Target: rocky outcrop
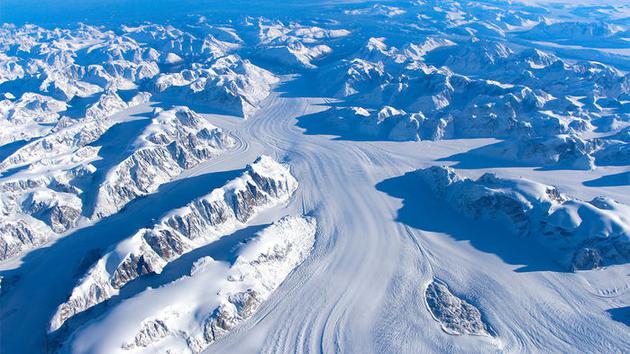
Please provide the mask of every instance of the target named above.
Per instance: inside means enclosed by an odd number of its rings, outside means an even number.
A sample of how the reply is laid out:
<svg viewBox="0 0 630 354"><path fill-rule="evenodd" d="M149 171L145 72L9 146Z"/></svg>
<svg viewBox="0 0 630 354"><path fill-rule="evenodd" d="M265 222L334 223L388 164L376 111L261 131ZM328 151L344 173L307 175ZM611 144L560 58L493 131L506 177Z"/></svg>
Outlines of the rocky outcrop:
<svg viewBox="0 0 630 354"><path fill-rule="evenodd" d="M192 71L202 68L208 73L190 81L196 94L210 99L206 103L247 115L269 94L270 86L278 80L272 74L228 53L238 48L243 41L227 26L213 27L200 21L194 35L173 27L147 24L137 27L124 27L115 31L80 24L63 28L47 29L33 25L17 26L7 24L0 26L0 71L2 90L0 101L0 142L3 152L0 157L0 186L3 196L0 201L0 218L4 232L0 236L4 251L0 253L0 260L18 255L76 227L86 216L94 220L118 211L132 199L156 191L160 185L171 180L182 171L218 155L235 143L230 137L191 111L173 114L173 118L156 118L148 131L132 146L124 142L114 148L116 136L105 135L112 127L138 117L134 115L127 117L115 114L149 101L152 94L141 90L153 88L160 70L159 64L191 64ZM113 149L120 149L122 161L103 161ZM167 58L180 58L177 63ZM90 201L85 211L83 203Z"/></svg>
<svg viewBox="0 0 630 354"><path fill-rule="evenodd" d="M234 140L220 129L210 124L203 118L186 107L179 107L168 111L158 112L151 122L144 130L132 145L130 155L110 171L106 179L99 188L93 218L102 218L118 211L131 200L156 191L160 185L169 181L183 171L220 154L235 145Z"/></svg>
<svg viewBox="0 0 630 354"><path fill-rule="evenodd" d="M98 159L99 148L89 145L99 139L115 123L107 118L86 118L77 121L73 120L67 122L62 118L48 134L40 138L35 139L16 150L0 163L0 170L4 174L0 180L0 189L4 197L0 200L0 215L4 229L0 236L4 252L0 252L0 260L16 256L30 249L40 246L57 235L75 227L80 219L83 205L79 196L83 191L73 184L74 180L93 173L95 169L91 163ZM98 106L101 113L114 108L106 104Z"/></svg>
<svg viewBox="0 0 630 354"><path fill-rule="evenodd" d="M50 237L73 229L83 217L85 195L96 194L92 220L97 220L118 211L133 199L156 191L161 184L168 182L185 170L223 153L234 145L234 140L229 136L186 107L181 107L158 113L134 143L129 146L129 156L109 170L104 181L93 178L98 169L94 165L99 158L101 146L93 146L117 121L110 118L95 118L120 107L119 103L126 105L115 93L108 96L94 104L93 117L69 121L61 120L51 133L20 148L4 160L0 165L7 177L0 179L0 189L6 197L0 200L0 215L7 220L27 220L26 225L37 241L29 241L19 246L23 239L21 228L7 227L6 233L0 235L11 247L11 251L4 252L0 259L12 256L42 244ZM43 233L32 231L32 220L41 221L51 229ZM142 92L130 101L140 102L149 98Z"/></svg>
<svg viewBox="0 0 630 354"><path fill-rule="evenodd" d="M262 156L249 166L242 176L179 209L174 210L161 219L153 228L140 230L133 236L117 245L90 268L72 292L68 301L61 305L51 321L51 330L56 330L70 317L109 298L118 292L121 287L140 276L152 273L160 273L165 265L185 253L214 241L240 228L261 210L270 208L287 201L297 188L297 182L287 167L266 156Z"/></svg>
<svg viewBox="0 0 630 354"><path fill-rule="evenodd" d="M122 346L123 349L128 350L133 350L137 348L141 348L149 346L153 343L158 341L167 336L170 335L170 330L164 322L163 320L157 319L152 319L154 320L149 320L143 323L140 329L133 339L133 340L125 342Z"/></svg>
<svg viewBox="0 0 630 354"><path fill-rule="evenodd" d="M61 233L76 226L77 221L81 215L82 205L81 199L71 193L57 192L50 189L42 189L30 192L23 203L22 210L27 211L34 217L44 222L56 233Z"/></svg>
<svg viewBox="0 0 630 354"><path fill-rule="evenodd" d="M57 235L75 227L81 218L82 202L78 196L80 190L68 183L73 179L94 172L87 166L82 166L82 165L44 174L31 174L27 171L23 174L0 179L0 193L4 196L0 200L0 245L0 260L11 258L31 249L40 246ZM95 155L88 155L85 159L95 158Z"/></svg>
<svg viewBox="0 0 630 354"><path fill-rule="evenodd" d="M209 65L195 63L188 69L173 73L160 75L153 81L153 89L155 94L170 101L178 99L184 102L194 101L196 105L206 106L215 110L238 115L246 118L252 115L258 108L259 103L269 95L272 85L278 82L278 78L268 71L254 65L248 60L244 60L233 54L216 60Z"/></svg>
<svg viewBox="0 0 630 354"><path fill-rule="evenodd" d="M199 353L209 345L228 333L238 325L256 313L260 306L280 284L292 270L300 264L309 254L314 242L315 220L311 218L295 217L285 217L262 231L238 250L239 255L220 283L218 293L218 306L206 312L205 318L196 320L189 317L197 307L203 306L203 304L191 304L191 308L174 310L172 307L166 316L154 318L145 322L133 339L124 343L122 348L140 350L141 352L154 350L160 346L160 341L167 336L181 337L192 352ZM199 276L203 272L207 272L217 265L211 257L199 259L192 268L191 277ZM192 326L183 326L174 321L173 313L192 321ZM195 334L200 331L202 335Z"/></svg>
<svg viewBox="0 0 630 354"><path fill-rule="evenodd" d="M446 333L454 335L481 335L490 336L489 330L483 319L479 310L473 305L453 294L445 284L438 280L434 280L428 284L425 293L425 298L428 309L436 321L440 322L442 328Z"/></svg>
<svg viewBox="0 0 630 354"><path fill-rule="evenodd" d="M120 351L138 353L173 352L185 352L200 353L216 341L253 316L293 270L309 256L315 241L316 223L315 218L298 216L287 216L273 223L234 248L234 262L219 261L207 256L200 258L193 264L189 274L161 287L144 291L133 297L125 300L109 310L95 326L81 327L72 338L80 341L86 350L98 352L115 352Z"/></svg>
<svg viewBox="0 0 630 354"><path fill-rule="evenodd" d="M458 176L452 169L445 167L432 167L416 171L419 181L426 183L429 187L440 199L444 200L458 212L472 219L489 219L506 220L515 233L525 235L558 255L558 263L571 270L591 269L613 264L627 263L630 259L630 207L605 197L599 197L587 202L561 194L556 188L527 180L502 179L491 173L485 174L475 181Z"/></svg>
<svg viewBox="0 0 630 354"><path fill-rule="evenodd" d="M285 217L262 231L252 240L243 246L238 257L229 272L228 281L233 282L239 290L233 290L226 293L220 306L206 318L203 324L203 335L205 342L209 344L217 340L239 324L256 313L259 307L271 294L294 268L304 261L313 247L316 228L315 218Z"/></svg>
<svg viewBox="0 0 630 354"><path fill-rule="evenodd" d="M39 246L51 239L53 235L45 226L31 219L27 218L25 219L17 219L0 221L0 246L0 260L7 259L18 255L29 249Z"/></svg>

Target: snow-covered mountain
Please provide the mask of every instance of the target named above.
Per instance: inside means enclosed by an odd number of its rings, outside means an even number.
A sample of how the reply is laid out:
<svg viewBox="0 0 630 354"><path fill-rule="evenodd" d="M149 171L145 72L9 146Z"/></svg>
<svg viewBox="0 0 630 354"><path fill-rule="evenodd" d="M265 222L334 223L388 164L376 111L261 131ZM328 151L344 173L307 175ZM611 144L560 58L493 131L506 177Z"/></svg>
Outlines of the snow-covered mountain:
<svg viewBox="0 0 630 354"><path fill-rule="evenodd" d="M266 19L258 19L257 25L259 56L265 59L286 67L306 69L313 69L317 66L311 62L332 53L332 48L325 44L325 41L347 36L351 33L344 29L326 29L315 26L308 26L293 22L288 24L278 21L270 21Z"/></svg>
<svg viewBox="0 0 630 354"><path fill-rule="evenodd" d="M3 191L2 206L3 226L1 259L8 258L40 245L55 237L55 233L63 233L75 227L83 216L96 220L117 212L133 199L154 192L163 184L170 181L182 172L223 153L234 146L234 140L218 128L214 127L188 108L184 107L158 113L142 134L128 148L128 156L104 173L95 166L100 164L102 147L98 143L108 131L123 123L111 117L97 118L128 107L116 94L112 93L107 97L104 93L98 102L87 108L88 116L65 127L52 130L50 134L26 144L7 157L0 165L6 177L0 179L0 187ZM106 175L104 179L99 178L102 173ZM93 205L84 204L93 200Z"/></svg>
<svg viewBox="0 0 630 354"><path fill-rule="evenodd" d="M630 207L606 197L597 197L587 202L561 194L556 188L527 180L502 179L488 172L475 181L458 176L452 169L441 167L432 167L427 169L416 171L419 180L428 184L429 188L461 214L474 219L492 219L498 222L506 221L516 234L522 234L546 248L550 248L557 252L557 261L567 268L580 269L590 269L617 263L627 263L630 258Z"/></svg>
<svg viewBox="0 0 630 354"><path fill-rule="evenodd" d="M70 353L75 350L114 353L152 353L157 351L186 352L200 353L211 344L227 334L254 314L293 269L305 260L314 244L316 225L314 218L294 217L284 217L256 234L248 241L237 248L234 262L230 265L207 256L196 261L188 274L154 291L146 291L121 303L106 315L100 327L106 329L113 325L117 330L104 332L109 334L103 338L100 328L92 328L79 332L67 349Z"/></svg>
<svg viewBox="0 0 630 354"><path fill-rule="evenodd" d="M279 164L267 156L262 156L249 166L243 175L229 182L224 186L215 190L183 207L172 211L167 214L150 229L142 229L134 235L118 244L91 267L73 290L68 301L60 305L51 322L51 330L56 330L70 317L112 297L126 284L143 275L151 273L160 273L166 264L175 260L185 253L212 242L241 228L259 212L287 201L297 188L297 182L286 167Z"/></svg>
<svg viewBox="0 0 630 354"><path fill-rule="evenodd" d="M229 55L220 58L208 66L198 63L193 63L190 69L184 69L180 72L161 74L154 80L153 91L160 96L164 96L166 100L171 100L175 97L184 102L193 102L197 105L205 106L236 115L247 117L254 113L259 107L260 102L268 96L272 85L278 82L277 78L268 71L257 67L247 60L244 61L236 55Z"/></svg>
<svg viewBox="0 0 630 354"><path fill-rule="evenodd" d="M628 352L630 293L630 8L624 2L461 0L266 2L130 1L111 4L10 0L0 2L0 329L0 353L252 353L283 352L431 353L448 352L503 353Z"/></svg>

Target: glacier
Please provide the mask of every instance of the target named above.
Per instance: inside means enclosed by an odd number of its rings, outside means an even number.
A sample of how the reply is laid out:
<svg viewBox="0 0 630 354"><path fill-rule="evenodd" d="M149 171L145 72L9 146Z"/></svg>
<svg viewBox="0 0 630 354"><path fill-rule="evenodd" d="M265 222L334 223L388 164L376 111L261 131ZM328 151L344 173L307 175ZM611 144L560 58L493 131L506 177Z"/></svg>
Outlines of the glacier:
<svg viewBox="0 0 630 354"><path fill-rule="evenodd" d="M343 1L236 1L211 3L188 0L135 1L3 0L0 7L0 353L245 353L298 352L419 353L628 352L630 295L630 5L620 0Z"/></svg>

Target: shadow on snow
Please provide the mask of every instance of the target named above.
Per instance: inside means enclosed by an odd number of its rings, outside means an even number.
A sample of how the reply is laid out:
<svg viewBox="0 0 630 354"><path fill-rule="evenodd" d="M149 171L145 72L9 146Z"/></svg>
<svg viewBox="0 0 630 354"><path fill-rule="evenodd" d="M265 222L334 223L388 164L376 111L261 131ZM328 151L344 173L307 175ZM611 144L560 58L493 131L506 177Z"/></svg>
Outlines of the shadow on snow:
<svg viewBox="0 0 630 354"><path fill-rule="evenodd" d="M471 245L480 251L497 255L506 263L514 265L524 265L516 270L518 272L547 271L566 272L561 266L550 261L554 257L526 238L518 235L508 229L507 225L503 225L498 221L472 220L460 214L444 201L437 198L425 183L417 177L413 171L404 175L384 180L376 185L377 190L403 200L403 206L398 212L397 221L419 230L446 234L458 241L469 241Z"/></svg>
<svg viewBox="0 0 630 354"><path fill-rule="evenodd" d="M65 237L60 238L51 244L34 250L23 257L22 263L18 268L0 272L3 279L3 290L0 296L0 318L4 324L0 328L1 343L0 352L18 352L21 344L17 341L20 336L12 336L25 328L41 333L33 333L34 337L44 338L49 321L57 306L67 299L76 282L76 275L91 265L104 250L132 235L143 227L150 227L164 214L212 191L241 174L244 170L233 170L205 174L175 181L162 185L155 193L133 200L118 213L99 221L95 224L75 231ZM23 306L24 296L36 297L37 307ZM47 343L42 343L42 348L46 348Z"/></svg>
<svg viewBox="0 0 630 354"><path fill-rule="evenodd" d="M609 187L626 186L630 186L630 172L621 172L621 173L604 176L591 180L583 182L583 185L590 187Z"/></svg>
<svg viewBox="0 0 630 354"><path fill-rule="evenodd" d="M630 326L630 306L625 306L627 307L613 308L607 310L612 319L616 321L624 324L628 326Z"/></svg>
<svg viewBox="0 0 630 354"><path fill-rule="evenodd" d="M68 319L61 328L49 336L47 347L60 347L70 334L89 321L102 315L126 299L132 298L147 289L160 287L189 275L193 265L196 261L204 257L209 256L216 260L233 264L236 259L238 245L250 239L257 232L270 225L262 224L244 228L199 248L192 250L166 265L160 274L152 273L133 280L122 287L119 293L106 301L96 305L91 308Z"/></svg>
<svg viewBox="0 0 630 354"><path fill-rule="evenodd" d="M151 119L139 119L117 123L105 132L97 141L93 142L90 146L102 146L98 154L101 159L92 163L96 168L96 172L88 177L88 181L76 180L77 183L85 192L80 195L84 206L82 214L90 218L94 210L99 187L104 181L109 171L130 156L134 151L127 148L150 123Z"/></svg>

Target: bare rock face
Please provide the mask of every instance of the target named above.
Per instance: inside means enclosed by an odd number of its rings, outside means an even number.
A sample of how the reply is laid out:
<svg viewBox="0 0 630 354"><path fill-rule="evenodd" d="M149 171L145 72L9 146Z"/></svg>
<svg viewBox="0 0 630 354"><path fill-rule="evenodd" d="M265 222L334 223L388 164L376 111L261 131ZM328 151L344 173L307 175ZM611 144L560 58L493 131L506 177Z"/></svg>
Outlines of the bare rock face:
<svg viewBox="0 0 630 354"><path fill-rule="evenodd" d="M82 167L61 171L39 175L26 173L18 176L11 176L5 179L0 179L0 191L3 196L0 201L0 226L3 230L0 234L0 244L4 245L4 252L0 252L0 260L17 256L29 250L40 246L49 240L75 227L81 218L82 203L77 194L81 192L66 182L87 172Z"/></svg>
<svg viewBox="0 0 630 354"><path fill-rule="evenodd" d="M0 259L14 256L43 244L48 238L75 228L80 221L89 217L94 221L117 212L133 199L154 192L162 185L186 170L223 153L236 144L234 139L186 107L177 107L168 111L158 111L155 117L138 138L128 147L130 155L105 173L105 181L93 179L98 170L95 162L103 158L100 153L101 146L93 146L105 133L118 124L116 120L108 116L128 106L115 92L106 92L88 108L89 117L76 119L63 118L49 134L25 144L4 159L0 164L0 190L7 196L0 201L0 214L6 221L20 219L35 241L18 245L24 237L17 228L7 226L7 233L0 234L0 238L6 238L7 252L0 254ZM95 199L92 214L83 216L84 199ZM140 93L131 101L147 99L146 95ZM42 230L40 226L36 226L41 220L50 230Z"/></svg>
<svg viewBox="0 0 630 354"><path fill-rule="evenodd" d="M29 193L26 199L22 204L22 209L31 213L32 216L44 222L56 233L61 233L75 226L80 216L82 205L80 199L71 193L66 193L49 190L37 190L37 191Z"/></svg>
<svg viewBox="0 0 630 354"><path fill-rule="evenodd" d="M0 260L17 256L75 228L80 223L94 221L117 212L133 199L156 191L158 187L183 171L216 156L235 144L233 139L187 108L179 107L156 118L150 128L136 144L120 146L129 148L127 159L113 166L113 171L101 170L112 166L96 162L108 158L100 149L118 137L105 134L113 127L139 117L118 113L148 102L152 96L143 90L159 80L160 68L157 62L165 62L170 57L189 62L213 60L206 75L194 84L193 91L201 89L201 96L211 96L213 104L237 107L240 112L252 112L277 80L272 74L238 57L228 54L239 47L242 41L231 29L205 27L199 38L190 33L167 26L149 25L134 28L124 26L116 33L105 28L82 25L51 29L31 25L16 26L0 25L0 79L3 89L0 99L0 144L8 155L0 157L0 190L4 194L0 204L0 224L5 232L0 234L0 243L6 247L0 253ZM50 198L41 205L31 205L32 194L49 194ZM84 213L84 201L97 202ZM196 62L193 67L204 66Z"/></svg>
<svg viewBox="0 0 630 354"><path fill-rule="evenodd" d="M425 297L427 306L432 315L441 325L443 330L447 333L455 335L483 335L490 336L489 331L482 318L480 311L474 306L451 293L447 286L440 281L434 280L427 287L425 291Z"/></svg>
<svg viewBox="0 0 630 354"><path fill-rule="evenodd" d="M44 220L50 225L52 230L57 233L61 233L67 230L76 226L76 222L80 216L80 210L75 209L67 206L55 206L43 215L45 219Z"/></svg>
<svg viewBox="0 0 630 354"><path fill-rule="evenodd" d="M174 210L162 219L152 229L143 229L119 244L92 267L74 289L68 301L60 306L51 323L51 330L59 328L67 318L99 303L117 293L119 289L129 282L143 275L151 273L160 273L164 266L185 253L214 241L227 234L241 227L261 210L267 209L287 201L297 188L297 182L290 172L287 166L282 165L267 156L262 156L249 166L244 174L223 186L179 209Z"/></svg>
<svg viewBox="0 0 630 354"><path fill-rule="evenodd" d="M590 248L582 248L575 252L572 263L574 270L583 270L599 268L603 265L603 260L599 250Z"/></svg>

